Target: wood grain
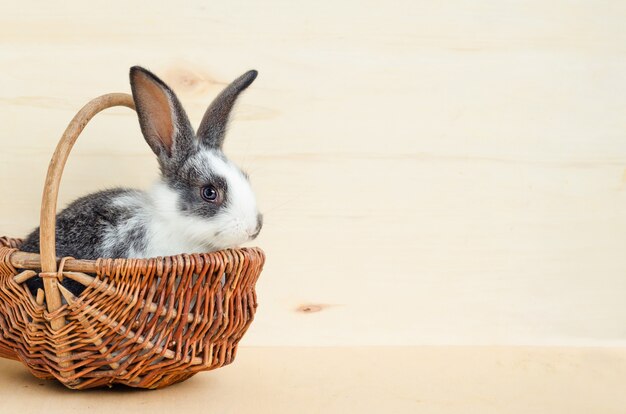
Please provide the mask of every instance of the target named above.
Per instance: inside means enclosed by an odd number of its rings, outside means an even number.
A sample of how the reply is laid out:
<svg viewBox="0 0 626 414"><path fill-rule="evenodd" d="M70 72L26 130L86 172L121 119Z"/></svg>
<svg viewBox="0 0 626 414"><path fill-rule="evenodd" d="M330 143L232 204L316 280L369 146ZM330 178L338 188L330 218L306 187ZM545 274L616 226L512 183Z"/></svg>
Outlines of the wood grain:
<svg viewBox="0 0 626 414"><path fill-rule="evenodd" d="M401 0L382 4L371 1L224 3L193 1L184 6L157 0L154 7L115 1L92 6L73 0L58 4L23 2L4 7L0 19L0 161L3 176L0 185L0 233L20 237L37 225L44 172L59 136L75 112L87 101L106 92L129 92L127 70L134 64L143 64L164 77L178 93L196 126L206 106L224 85L252 67L259 70L259 78L240 100L226 144L226 152L250 172L266 221L258 242L269 258L259 285L259 313L244 342L249 345L343 345L491 344L512 345L625 345L626 245L626 48L626 4L617 1L439 2ZM88 192L116 185L147 188L157 175L157 165L130 111L119 109L103 115L89 125L69 160L61 187L60 206ZM319 312L298 311L310 305L321 305Z"/></svg>

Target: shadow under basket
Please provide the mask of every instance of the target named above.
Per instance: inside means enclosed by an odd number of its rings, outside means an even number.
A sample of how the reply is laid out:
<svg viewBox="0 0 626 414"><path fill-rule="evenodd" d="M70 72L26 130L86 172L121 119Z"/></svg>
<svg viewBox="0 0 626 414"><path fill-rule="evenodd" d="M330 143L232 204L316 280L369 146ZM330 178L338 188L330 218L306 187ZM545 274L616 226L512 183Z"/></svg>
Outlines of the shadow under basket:
<svg viewBox="0 0 626 414"><path fill-rule="evenodd" d="M126 94L109 94L91 101L73 119L58 145L49 167L42 203L40 229L41 255L19 251L21 240L0 236L0 357L22 361L37 378L56 379L69 388L83 389L120 384L141 388L160 388L186 379L200 371L211 370L231 363L235 358L238 343L252 322L257 305L255 287L265 260L262 250L257 248L240 248L202 254L191 254L145 259L112 259L82 260L71 258L58 259L55 255L55 218L57 194L63 169L71 148L87 122L98 112L108 107L121 105L133 108L132 98ZM84 290L76 296L61 284L66 277L85 286ZM44 288L32 295L25 282L34 277L42 278Z"/></svg>

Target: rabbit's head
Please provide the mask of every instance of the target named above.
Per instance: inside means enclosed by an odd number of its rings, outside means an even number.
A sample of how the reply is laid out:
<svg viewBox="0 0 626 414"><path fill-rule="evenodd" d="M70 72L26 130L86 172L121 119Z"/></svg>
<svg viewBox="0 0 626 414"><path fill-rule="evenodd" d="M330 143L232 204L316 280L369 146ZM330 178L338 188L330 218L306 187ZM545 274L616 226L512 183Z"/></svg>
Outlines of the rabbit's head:
<svg viewBox="0 0 626 414"><path fill-rule="evenodd" d="M253 82L257 75L257 71L249 71L228 85L210 105L203 118L197 132L192 129L190 122L174 92L161 80L146 69L136 66L130 69L131 88L142 132L148 144L157 156L161 172L161 180L152 190L155 212L169 226L193 243L208 251L234 247L257 236L262 226L262 215L258 212L255 197L246 174L225 156L222 149L230 112L239 94Z"/></svg>

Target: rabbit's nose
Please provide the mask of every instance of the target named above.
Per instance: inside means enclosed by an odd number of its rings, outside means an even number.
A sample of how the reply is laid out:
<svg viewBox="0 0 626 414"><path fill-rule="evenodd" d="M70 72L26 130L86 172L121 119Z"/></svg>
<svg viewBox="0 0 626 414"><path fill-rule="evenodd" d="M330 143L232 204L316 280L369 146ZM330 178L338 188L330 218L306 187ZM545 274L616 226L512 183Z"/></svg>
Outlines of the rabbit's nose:
<svg viewBox="0 0 626 414"><path fill-rule="evenodd" d="M250 236L250 239L254 239L257 237L261 230L263 223L263 215L259 213L257 216L257 225L254 231Z"/></svg>

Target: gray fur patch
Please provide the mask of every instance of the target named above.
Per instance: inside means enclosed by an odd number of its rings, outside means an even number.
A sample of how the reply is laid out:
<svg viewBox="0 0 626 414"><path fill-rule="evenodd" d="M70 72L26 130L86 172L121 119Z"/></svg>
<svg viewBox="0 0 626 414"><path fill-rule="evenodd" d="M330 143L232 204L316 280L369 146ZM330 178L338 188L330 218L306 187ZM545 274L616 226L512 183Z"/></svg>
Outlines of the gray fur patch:
<svg viewBox="0 0 626 414"><path fill-rule="evenodd" d="M169 187L176 191L179 195L179 211L202 218L210 218L215 216L223 209L227 207L229 201L227 180L216 172L209 163L207 157L202 155L203 150L198 150L187 158L181 167L171 173L173 175L164 175L165 180ZM223 197L223 201L221 205L209 203L202 199L201 194L202 187L212 185L222 193ZM221 151L211 151L211 154L227 162L226 158Z"/></svg>

